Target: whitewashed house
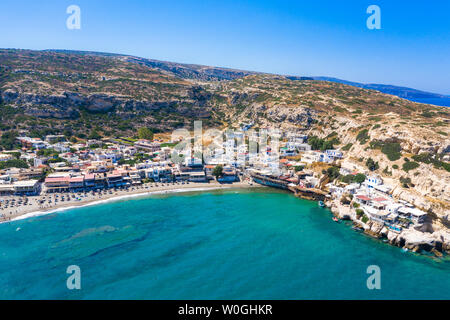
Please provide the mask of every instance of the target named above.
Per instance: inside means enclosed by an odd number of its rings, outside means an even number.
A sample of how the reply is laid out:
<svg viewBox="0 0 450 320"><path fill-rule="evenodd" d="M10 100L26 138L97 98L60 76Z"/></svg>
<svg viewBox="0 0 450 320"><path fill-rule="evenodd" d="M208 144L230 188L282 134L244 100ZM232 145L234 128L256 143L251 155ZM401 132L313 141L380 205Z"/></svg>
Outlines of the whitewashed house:
<svg viewBox="0 0 450 320"><path fill-rule="evenodd" d="M365 181L364 182L365 185L369 188L373 188L376 186L382 185L383 183L382 177L374 175L372 176L367 176Z"/></svg>
<svg viewBox="0 0 450 320"><path fill-rule="evenodd" d="M337 159L341 159L343 156L342 152L339 150L331 149L329 149L325 151L326 155L330 158Z"/></svg>
<svg viewBox="0 0 450 320"><path fill-rule="evenodd" d="M350 184L346 186L345 187L345 192L349 193L350 194L355 194L360 187L361 186L357 183L353 183L351 184Z"/></svg>
<svg viewBox="0 0 450 320"><path fill-rule="evenodd" d="M405 206L401 206L398 210L398 214L402 216L410 219L413 223L418 224L422 224L425 220L427 213L419 209Z"/></svg>
<svg viewBox="0 0 450 320"><path fill-rule="evenodd" d="M390 213L398 213L398 210L401 206L402 208L402 205L398 203L392 202L388 202L386 206L386 210Z"/></svg>
<svg viewBox="0 0 450 320"><path fill-rule="evenodd" d="M419 209L415 208L410 208L410 219L416 224L420 224L424 223L427 213Z"/></svg>
<svg viewBox="0 0 450 320"><path fill-rule="evenodd" d="M374 188L376 190L386 194L389 194L392 189L391 187L383 184L379 185L375 185Z"/></svg>
<svg viewBox="0 0 450 320"><path fill-rule="evenodd" d="M305 163L310 164L314 162L318 162L319 157L319 153L314 151L308 151L302 154L301 162Z"/></svg>

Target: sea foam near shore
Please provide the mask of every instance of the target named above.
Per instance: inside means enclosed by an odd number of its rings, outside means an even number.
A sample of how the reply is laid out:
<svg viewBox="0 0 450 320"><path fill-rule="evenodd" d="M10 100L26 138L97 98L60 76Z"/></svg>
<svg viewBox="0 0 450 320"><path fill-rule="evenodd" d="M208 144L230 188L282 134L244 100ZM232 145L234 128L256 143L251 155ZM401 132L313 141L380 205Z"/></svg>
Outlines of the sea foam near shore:
<svg viewBox="0 0 450 320"><path fill-rule="evenodd" d="M60 207L52 209L41 211L35 211L31 212L18 216L14 218L9 221L4 221L0 222L0 223L4 223L26 219L50 214L85 207L97 205L124 200L142 197L143 198L154 195L178 193L199 192L212 190L229 189L233 189L233 184L228 187L223 187L219 186L209 187L187 188L172 189L162 190L158 190L140 193L128 194L111 197L111 198L95 200L94 199L90 200L81 201L79 205L75 205Z"/></svg>

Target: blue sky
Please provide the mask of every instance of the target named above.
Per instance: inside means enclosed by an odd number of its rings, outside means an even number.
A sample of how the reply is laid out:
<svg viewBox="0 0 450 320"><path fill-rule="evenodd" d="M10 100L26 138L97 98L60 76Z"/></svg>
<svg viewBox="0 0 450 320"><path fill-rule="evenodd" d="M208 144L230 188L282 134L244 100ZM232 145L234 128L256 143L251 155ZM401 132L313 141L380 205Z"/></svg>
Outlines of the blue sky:
<svg viewBox="0 0 450 320"><path fill-rule="evenodd" d="M170 61L193 63L293 75L331 76L353 81L401 85L438 93L450 94L450 1L445 0L439 1L336 1L318 0L314 1L218 0L199 1L191 0L140 1L62 0L46 1L0 0L0 48L48 49L52 48L112 52ZM76 3L81 9L81 30L68 30L66 26L66 7ZM371 3L381 7L381 30L369 30L366 26L367 15L366 10Z"/></svg>

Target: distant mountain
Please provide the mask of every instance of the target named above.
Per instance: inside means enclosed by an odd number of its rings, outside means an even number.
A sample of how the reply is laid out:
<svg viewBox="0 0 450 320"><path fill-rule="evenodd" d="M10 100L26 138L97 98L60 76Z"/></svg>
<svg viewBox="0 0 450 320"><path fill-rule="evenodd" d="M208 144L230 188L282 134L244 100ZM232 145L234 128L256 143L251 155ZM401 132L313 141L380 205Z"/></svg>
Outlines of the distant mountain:
<svg viewBox="0 0 450 320"><path fill-rule="evenodd" d="M376 90L388 94L396 95L396 96L407 99L411 99L446 98L450 98L450 96L445 96L445 95L427 92L410 88L391 85L379 84L365 84L356 82L348 81L336 78L330 77L311 77L315 80L329 81L334 82L341 83L362 88Z"/></svg>
<svg viewBox="0 0 450 320"><path fill-rule="evenodd" d="M317 77L290 76L287 76L288 79L293 80L313 80L326 81L344 84L356 87L380 91L380 92L393 95L412 101L416 102L436 105L441 106L450 106L450 96L417 90L412 88L381 84L367 84L349 81L331 77L315 76Z"/></svg>

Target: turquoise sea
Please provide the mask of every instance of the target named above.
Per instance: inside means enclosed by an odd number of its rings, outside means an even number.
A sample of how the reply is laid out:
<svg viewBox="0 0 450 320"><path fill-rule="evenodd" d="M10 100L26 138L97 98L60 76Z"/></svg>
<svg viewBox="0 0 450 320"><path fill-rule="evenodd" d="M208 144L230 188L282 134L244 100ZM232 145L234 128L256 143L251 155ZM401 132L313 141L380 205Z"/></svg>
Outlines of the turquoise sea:
<svg viewBox="0 0 450 320"><path fill-rule="evenodd" d="M406 98L404 99L410 100L416 102L430 104L439 106L443 106L450 107L450 97L444 97L440 98Z"/></svg>
<svg viewBox="0 0 450 320"><path fill-rule="evenodd" d="M450 299L450 259L441 260L406 252L353 231L349 225L333 222L329 210L317 207L317 203L299 199L288 193L259 189L254 191L230 190L150 196L85 207L17 221L0 225L0 299ZM381 270L381 290L369 290L366 285L368 276L366 272L368 265L378 265ZM66 268L71 265L78 265L81 271L81 290L68 290Z"/></svg>

